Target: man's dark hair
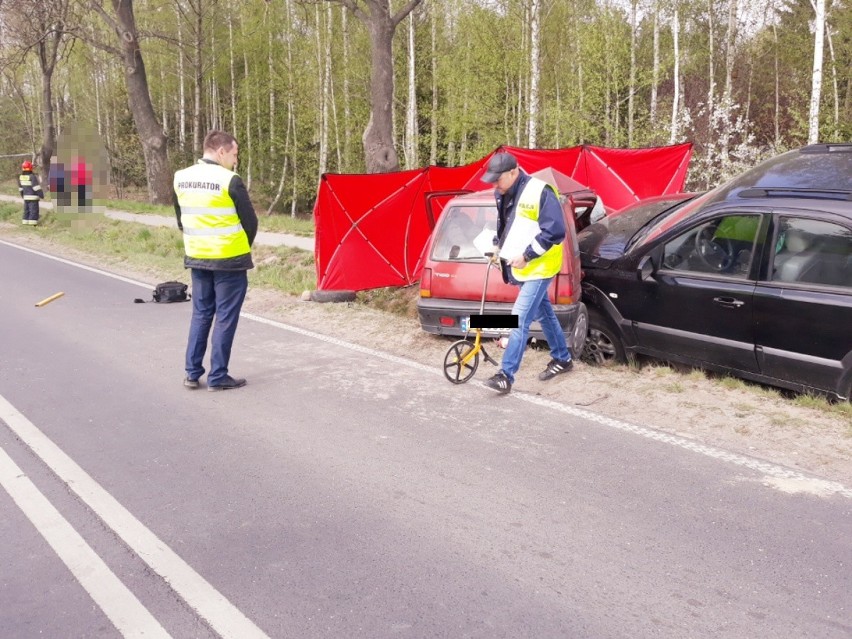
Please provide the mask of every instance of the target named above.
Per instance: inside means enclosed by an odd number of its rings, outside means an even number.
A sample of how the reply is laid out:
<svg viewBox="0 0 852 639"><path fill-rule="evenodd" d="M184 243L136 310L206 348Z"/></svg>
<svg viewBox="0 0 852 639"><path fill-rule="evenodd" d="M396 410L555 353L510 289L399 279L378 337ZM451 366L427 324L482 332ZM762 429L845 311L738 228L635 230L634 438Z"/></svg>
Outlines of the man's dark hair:
<svg viewBox="0 0 852 639"><path fill-rule="evenodd" d="M223 147L229 149L236 143L236 138L232 135L223 131L213 130L208 133L205 138L203 144L204 151L215 151Z"/></svg>

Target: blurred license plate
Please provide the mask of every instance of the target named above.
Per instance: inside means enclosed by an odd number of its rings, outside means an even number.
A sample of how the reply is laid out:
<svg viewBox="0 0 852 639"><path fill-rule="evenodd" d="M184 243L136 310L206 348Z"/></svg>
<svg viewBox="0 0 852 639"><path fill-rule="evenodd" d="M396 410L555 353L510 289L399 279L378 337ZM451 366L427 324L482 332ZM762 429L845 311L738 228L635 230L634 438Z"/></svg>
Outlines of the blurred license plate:
<svg viewBox="0 0 852 639"><path fill-rule="evenodd" d="M504 328L491 327L482 330L485 332L490 334L494 334L507 335L512 332L512 328ZM470 329L470 316L462 316L459 321L461 332L468 332Z"/></svg>

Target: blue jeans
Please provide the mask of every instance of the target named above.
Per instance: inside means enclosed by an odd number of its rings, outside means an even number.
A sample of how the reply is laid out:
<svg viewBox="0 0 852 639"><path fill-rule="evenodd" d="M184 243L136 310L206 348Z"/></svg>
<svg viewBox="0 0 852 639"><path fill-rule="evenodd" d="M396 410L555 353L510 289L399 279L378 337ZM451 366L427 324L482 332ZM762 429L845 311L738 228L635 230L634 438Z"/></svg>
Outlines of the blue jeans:
<svg viewBox="0 0 852 639"><path fill-rule="evenodd" d="M550 349L552 359L563 361L571 360L571 355L562 328L556 316L547 294L548 287L553 278L521 282L519 294L512 309L512 314L518 316L518 327L510 332L508 344L501 362L501 369L512 383L514 383L514 374L518 371L528 339L530 326L533 321L539 321Z"/></svg>
<svg viewBox="0 0 852 639"><path fill-rule="evenodd" d="M247 271L218 271L199 269L191 269L192 279L192 301L193 309L186 355L185 369L188 378L195 380L205 373L202 363L206 350L208 337L215 315L211 345L210 372L208 376L208 385L218 385L228 376L228 364L241 308L248 288Z"/></svg>

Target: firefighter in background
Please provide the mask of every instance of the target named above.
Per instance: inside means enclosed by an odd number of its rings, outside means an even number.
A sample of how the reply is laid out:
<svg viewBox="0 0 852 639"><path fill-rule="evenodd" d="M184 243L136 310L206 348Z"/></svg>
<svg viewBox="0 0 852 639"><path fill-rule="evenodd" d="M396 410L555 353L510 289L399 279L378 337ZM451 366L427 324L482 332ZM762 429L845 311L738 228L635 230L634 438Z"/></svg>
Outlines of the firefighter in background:
<svg viewBox="0 0 852 639"><path fill-rule="evenodd" d="M24 204L23 218L22 223L25 225L37 225L40 216L39 205L39 201L45 197L37 175L33 173L33 163L27 160L22 163L22 172L18 179L19 187L19 192L23 198Z"/></svg>

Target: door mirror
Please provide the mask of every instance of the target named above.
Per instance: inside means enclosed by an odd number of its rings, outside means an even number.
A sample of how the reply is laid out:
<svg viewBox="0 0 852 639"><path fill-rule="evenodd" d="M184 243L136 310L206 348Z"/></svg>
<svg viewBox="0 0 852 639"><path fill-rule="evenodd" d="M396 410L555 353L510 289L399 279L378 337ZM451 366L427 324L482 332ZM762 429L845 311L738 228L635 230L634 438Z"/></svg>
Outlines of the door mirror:
<svg viewBox="0 0 852 639"><path fill-rule="evenodd" d="M654 259L650 254L647 254L642 257L637 268L637 276L640 281L643 281L651 278L654 274L656 270Z"/></svg>

